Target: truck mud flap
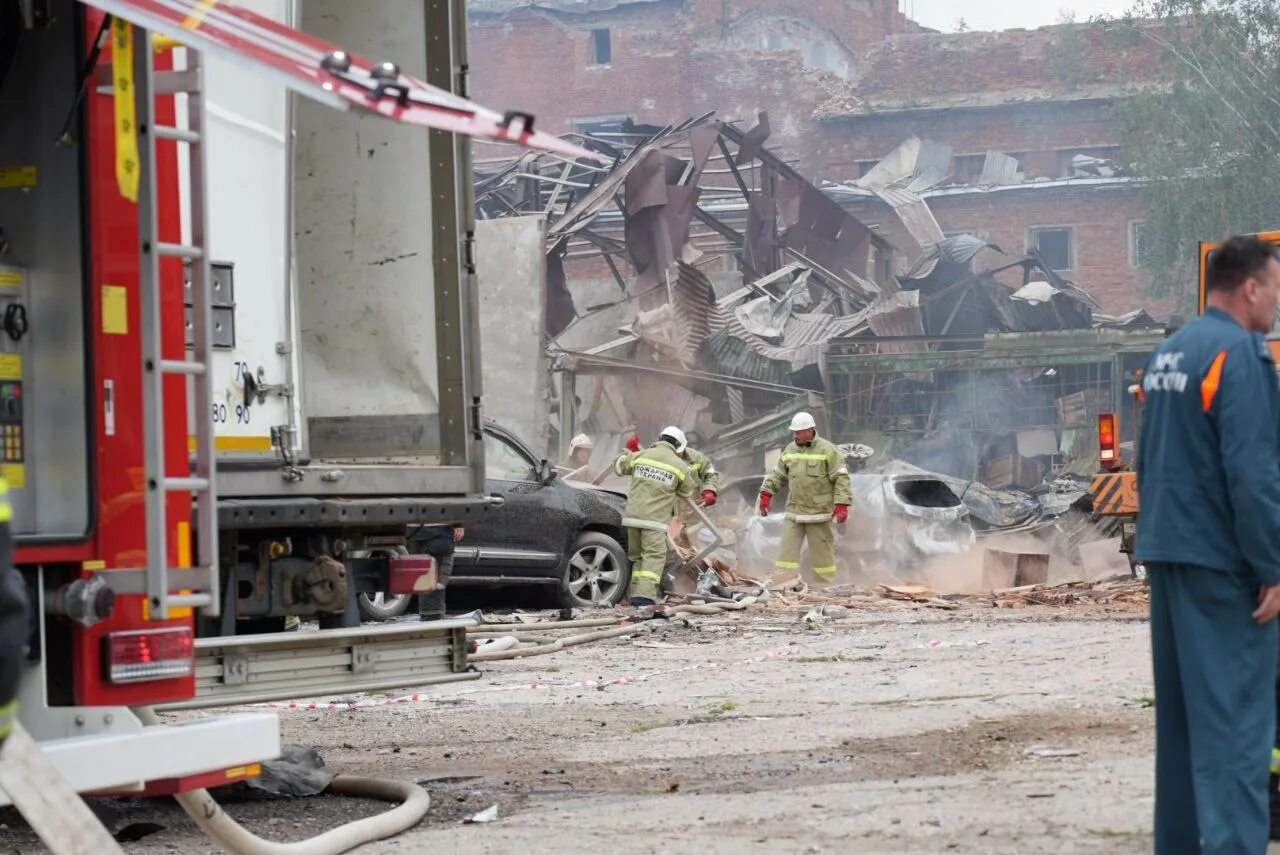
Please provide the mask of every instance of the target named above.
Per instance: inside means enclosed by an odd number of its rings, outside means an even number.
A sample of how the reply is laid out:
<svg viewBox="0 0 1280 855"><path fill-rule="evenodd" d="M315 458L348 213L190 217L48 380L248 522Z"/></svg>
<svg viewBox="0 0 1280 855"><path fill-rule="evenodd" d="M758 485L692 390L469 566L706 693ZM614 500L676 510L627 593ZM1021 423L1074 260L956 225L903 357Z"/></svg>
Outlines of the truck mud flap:
<svg viewBox="0 0 1280 855"><path fill-rule="evenodd" d="M1137 487L1137 473L1132 471L1098 474L1091 484L1094 512L1100 515L1113 516L1137 515L1139 509L1139 497Z"/></svg>

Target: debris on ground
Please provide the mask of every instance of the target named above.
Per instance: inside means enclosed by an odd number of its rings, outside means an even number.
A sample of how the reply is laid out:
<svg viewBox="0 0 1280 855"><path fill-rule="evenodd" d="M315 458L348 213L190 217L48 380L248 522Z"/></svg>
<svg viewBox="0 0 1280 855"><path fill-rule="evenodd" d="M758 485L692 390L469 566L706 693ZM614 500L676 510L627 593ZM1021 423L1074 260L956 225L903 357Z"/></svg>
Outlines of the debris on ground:
<svg viewBox="0 0 1280 855"><path fill-rule="evenodd" d="M1069 749L1055 748L1047 746L1032 746L1024 751L1025 756L1041 758L1050 758L1073 757L1079 756L1084 752L1074 749Z"/></svg>
<svg viewBox="0 0 1280 855"><path fill-rule="evenodd" d="M326 766L320 754L312 747L286 744L282 747L280 757L261 763L261 774L214 790L217 799L231 801L277 797L306 797L320 794L327 789L335 776Z"/></svg>
<svg viewBox="0 0 1280 855"><path fill-rule="evenodd" d="M488 808L475 814L464 821L465 824L480 824L494 822L499 818L499 806L496 803Z"/></svg>

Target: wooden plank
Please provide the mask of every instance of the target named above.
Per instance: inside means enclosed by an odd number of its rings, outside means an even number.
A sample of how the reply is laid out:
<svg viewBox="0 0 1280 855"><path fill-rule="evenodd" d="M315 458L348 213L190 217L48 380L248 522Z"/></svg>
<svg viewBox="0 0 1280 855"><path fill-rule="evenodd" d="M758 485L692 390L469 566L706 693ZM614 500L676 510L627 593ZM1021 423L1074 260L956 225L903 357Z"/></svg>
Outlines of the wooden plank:
<svg viewBox="0 0 1280 855"><path fill-rule="evenodd" d="M123 850L84 802L44 756L36 743L19 724L15 725L0 754L0 783L17 809L48 848L59 855L123 855Z"/></svg>

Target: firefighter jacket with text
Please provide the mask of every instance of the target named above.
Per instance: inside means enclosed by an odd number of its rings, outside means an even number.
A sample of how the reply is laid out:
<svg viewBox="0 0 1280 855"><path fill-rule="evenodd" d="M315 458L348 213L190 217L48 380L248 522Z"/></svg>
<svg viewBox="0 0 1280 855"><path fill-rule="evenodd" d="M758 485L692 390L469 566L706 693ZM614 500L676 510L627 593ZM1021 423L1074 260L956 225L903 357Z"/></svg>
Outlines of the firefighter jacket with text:
<svg viewBox="0 0 1280 855"><path fill-rule="evenodd" d="M766 478L762 490L776 496L784 485L789 488L786 510L786 519L802 523L829 522L836 504L852 505L850 476L844 457L834 444L819 436L807 445L800 445L793 441L784 450L773 473Z"/></svg>
<svg viewBox="0 0 1280 855"><path fill-rule="evenodd" d="M677 509L678 501L694 496L695 478L689 464L681 458L670 444L660 441L638 452L624 451L615 462L615 472L621 476L631 476L628 499L624 511L624 527L666 531L668 523Z"/></svg>
<svg viewBox="0 0 1280 855"><path fill-rule="evenodd" d="M1147 363L1142 382L1144 408L1136 466L1141 505L1134 554L1139 561L1194 564L1233 572L1253 572L1264 585L1280 584L1280 388L1274 362L1262 336L1247 331L1221 309L1212 308L1163 342Z"/></svg>

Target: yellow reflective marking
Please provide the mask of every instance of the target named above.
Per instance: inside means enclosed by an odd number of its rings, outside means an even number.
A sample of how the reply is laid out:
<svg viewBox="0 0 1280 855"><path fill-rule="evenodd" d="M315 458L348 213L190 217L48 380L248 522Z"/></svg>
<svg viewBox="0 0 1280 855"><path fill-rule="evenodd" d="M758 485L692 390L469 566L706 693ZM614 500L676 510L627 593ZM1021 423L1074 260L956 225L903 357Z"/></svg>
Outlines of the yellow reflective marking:
<svg viewBox="0 0 1280 855"><path fill-rule="evenodd" d="M25 489L25 464L4 464L0 466L0 475L11 489ZM11 507L8 513L12 513Z"/></svg>
<svg viewBox="0 0 1280 855"><path fill-rule="evenodd" d="M799 569L801 565L797 562L776 561L774 566L779 569Z"/></svg>
<svg viewBox="0 0 1280 855"><path fill-rule="evenodd" d="M0 167L0 188L27 188L36 186L38 179L37 167L33 165L12 167Z"/></svg>
<svg viewBox="0 0 1280 855"><path fill-rule="evenodd" d="M270 436L217 436L215 440L215 447L218 452L239 451L270 451L273 446ZM193 435L188 437L188 451L195 451L197 447L197 438Z"/></svg>
<svg viewBox="0 0 1280 855"><path fill-rule="evenodd" d="M183 47L183 43L171 37L153 33L151 36L153 51L159 53L169 49Z"/></svg>
<svg viewBox="0 0 1280 855"><path fill-rule="evenodd" d="M12 521L13 517L13 512L12 505L7 502L0 502L0 523L8 523Z"/></svg>
<svg viewBox="0 0 1280 855"><path fill-rule="evenodd" d="M102 330L105 335L128 335L128 296L126 288L121 286L103 284L101 288L102 320Z"/></svg>
<svg viewBox="0 0 1280 855"><path fill-rule="evenodd" d="M0 270L0 286L11 287L20 287L23 283L23 277L22 273L14 270Z"/></svg>
<svg viewBox="0 0 1280 855"><path fill-rule="evenodd" d="M790 453L783 456L783 460L826 460L828 456L817 454L795 453Z"/></svg>
<svg viewBox="0 0 1280 855"><path fill-rule="evenodd" d="M176 538L179 568L188 568L192 566L192 549L191 526L189 521L180 521L176 527Z"/></svg>
<svg viewBox="0 0 1280 855"><path fill-rule="evenodd" d="M17 698L0 707L0 739L6 738L12 730L14 722L17 716L18 706Z"/></svg>
<svg viewBox="0 0 1280 855"><path fill-rule="evenodd" d="M836 571L836 567L834 565L829 567L815 567L814 570L815 574L823 576L833 576Z"/></svg>
<svg viewBox="0 0 1280 855"><path fill-rule="evenodd" d="M198 0L193 9L180 24L182 28L188 30L193 30L199 27L210 10L217 4L218 0Z"/></svg>
<svg viewBox="0 0 1280 855"><path fill-rule="evenodd" d="M112 21L112 42L113 46L112 69L114 93L114 113L116 156L116 177L120 194L129 201L136 203L138 199L140 168L136 120L136 103L133 76L133 27L131 22L116 16Z"/></svg>
<svg viewBox="0 0 1280 855"><path fill-rule="evenodd" d="M18 354L5 353L0 355L0 379L11 380L18 380L22 378L22 356Z"/></svg>
<svg viewBox="0 0 1280 855"><path fill-rule="evenodd" d="M685 473L675 466L651 459L647 458L638 458L633 461L633 466L648 465L669 472L674 475L680 480L684 479Z"/></svg>
<svg viewBox="0 0 1280 855"><path fill-rule="evenodd" d="M661 576L650 571L642 570L633 570L632 577L642 579L658 582L661 582Z"/></svg>
<svg viewBox="0 0 1280 855"><path fill-rule="evenodd" d="M261 764L254 763L249 765L236 767L226 770L226 778L233 779L245 777L255 777L261 774Z"/></svg>
<svg viewBox="0 0 1280 855"><path fill-rule="evenodd" d="M89 571L98 571L105 570L107 566L105 560L90 560L82 562L82 570Z"/></svg>

